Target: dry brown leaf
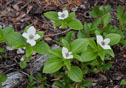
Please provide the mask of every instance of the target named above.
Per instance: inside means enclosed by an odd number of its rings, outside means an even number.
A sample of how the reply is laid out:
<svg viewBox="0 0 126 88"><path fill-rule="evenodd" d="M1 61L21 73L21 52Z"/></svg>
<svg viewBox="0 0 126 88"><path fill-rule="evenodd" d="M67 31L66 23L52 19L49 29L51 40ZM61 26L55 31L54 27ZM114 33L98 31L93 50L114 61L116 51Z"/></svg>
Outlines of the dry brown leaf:
<svg viewBox="0 0 126 88"><path fill-rule="evenodd" d="M45 37L44 40L47 41L51 41L53 39L49 37Z"/></svg>

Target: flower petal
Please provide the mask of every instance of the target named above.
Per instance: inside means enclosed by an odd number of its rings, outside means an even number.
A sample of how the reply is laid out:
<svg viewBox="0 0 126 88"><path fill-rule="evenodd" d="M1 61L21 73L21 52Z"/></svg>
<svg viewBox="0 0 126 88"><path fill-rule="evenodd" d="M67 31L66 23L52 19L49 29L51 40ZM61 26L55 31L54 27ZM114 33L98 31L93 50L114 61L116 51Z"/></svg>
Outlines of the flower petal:
<svg viewBox="0 0 126 88"><path fill-rule="evenodd" d="M65 47L62 48L62 53L68 53L68 49Z"/></svg>
<svg viewBox="0 0 126 88"><path fill-rule="evenodd" d="M58 12L58 16L61 16L62 14L62 12Z"/></svg>
<svg viewBox="0 0 126 88"><path fill-rule="evenodd" d="M29 40L31 39L27 40L27 44L28 42L31 46L35 46L36 42L35 40Z"/></svg>
<svg viewBox="0 0 126 88"><path fill-rule="evenodd" d="M68 49L64 47L62 49L62 54L64 58L68 58L66 56L66 53L68 53Z"/></svg>
<svg viewBox="0 0 126 88"><path fill-rule="evenodd" d="M64 18L59 16L59 17L57 18L62 20L66 18Z"/></svg>
<svg viewBox="0 0 126 88"><path fill-rule="evenodd" d="M100 35L95 36L97 37L97 43L100 44L101 44L102 40L103 42L103 37Z"/></svg>
<svg viewBox="0 0 126 88"><path fill-rule="evenodd" d="M69 55L66 59L72 59L73 57L73 55Z"/></svg>
<svg viewBox="0 0 126 88"><path fill-rule="evenodd" d="M34 40L36 40L40 38L40 36L41 35L37 34L34 36Z"/></svg>
<svg viewBox="0 0 126 88"><path fill-rule="evenodd" d="M69 55L73 54L71 53L73 52L69 52Z"/></svg>
<svg viewBox="0 0 126 88"><path fill-rule="evenodd" d="M104 41L106 45L110 43L110 39L108 38L107 37Z"/></svg>
<svg viewBox="0 0 126 88"><path fill-rule="evenodd" d="M103 49L110 49L112 48L108 45L104 45L103 47L102 45Z"/></svg>
<svg viewBox="0 0 126 88"><path fill-rule="evenodd" d="M29 39L29 34L28 34L24 32L22 35L24 38Z"/></svg>
<svg viewBox="0 0 126 88"><path fill-rule="evenodd" d="M36 32L36 28L35 30L34 26L31 26L27 31L28 34L33 34L33 36Z"/></svg>
<svg viewBox="0 0 126 88"><path fill-rule="evenodd" d="M68 10L64 10L63 13L64 15L65 13L65 17L63 18L67 18L69 13L68 14Z"/></svg>

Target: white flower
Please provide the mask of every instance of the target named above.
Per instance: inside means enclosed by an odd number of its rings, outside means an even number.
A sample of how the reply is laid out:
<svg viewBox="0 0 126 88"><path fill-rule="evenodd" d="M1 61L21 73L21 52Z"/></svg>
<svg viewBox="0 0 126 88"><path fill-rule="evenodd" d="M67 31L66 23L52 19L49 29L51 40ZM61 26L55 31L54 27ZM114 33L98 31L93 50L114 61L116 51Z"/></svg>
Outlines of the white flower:
<svg viewBox="0 0 126 88"><path fill-rule="evenodd" d="M66 19L69 15L68 10L65 10L61 12L58 12L58 17L61 21L62 20Z"/></svg>
<svg viewBox="0 0 126 88"><path fill-rule="evenodd" d="M35 30L34 26L32 26L26 31L28 32L25 32L21 35L27 39L27 41L25 41L31 45L31 46L35 46L36 45L36 41L34 41L40 38L40 35L36 34L36 28Z"/></svg>
<svg viewBox="0 0 126 88"><path fill-rule="evenodd" d="M97 35L97 43L104 49L111 49L110 45L108 45L110 42L110 40L111 39L107 38L103 40L103 37L99 35Z"/></svg>
<svg viewBox="0 0 126 88"><path fill-rule="evenodd" d="M72 59L73 57L72 52L68 52L68 49L64 47L62 49L62 54L65 59Z"/></svg>

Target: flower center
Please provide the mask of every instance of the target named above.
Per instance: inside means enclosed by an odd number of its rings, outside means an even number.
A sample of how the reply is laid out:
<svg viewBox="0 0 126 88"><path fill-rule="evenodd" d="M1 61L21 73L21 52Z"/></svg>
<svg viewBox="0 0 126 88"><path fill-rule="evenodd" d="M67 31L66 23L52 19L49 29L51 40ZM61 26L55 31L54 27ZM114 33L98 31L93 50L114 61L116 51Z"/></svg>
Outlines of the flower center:
<svg viewBox="0 0 126 88"><path fill-rule="evenodd" d="M103 40L101 43L104 47L105 43Z"/></svg>
<svg viewBox="0 0 126 88"><path fill-rule="evenodd" d="M69 55L69 53L65 53L66 57L70 56Z"/></svg>
<svg viewBox="0 0 126 88"><path fill-rule="evenodd" d="M29 35L29 39L33 39L35 37L32 35L33 34Z"/></svg>
<svg viewBox="0 0 126 88"><path fill-rule="evenodd" d="M60 16L64 18L65 16L65 14L63 14Z"/></svg>

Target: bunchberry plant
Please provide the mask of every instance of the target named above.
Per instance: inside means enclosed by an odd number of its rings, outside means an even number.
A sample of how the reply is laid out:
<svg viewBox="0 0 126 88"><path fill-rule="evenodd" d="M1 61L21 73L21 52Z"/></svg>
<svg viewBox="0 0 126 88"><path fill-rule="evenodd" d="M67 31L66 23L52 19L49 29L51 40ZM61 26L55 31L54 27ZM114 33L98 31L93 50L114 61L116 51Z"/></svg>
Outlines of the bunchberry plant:
<svg viewBox="0 0 126 88"><path fill-rule="evenodd" d="M54 50L50 50L49 52L51 52L47 55L49 55L49 59L47 61L44 66L43 72L46 73L53 73L59 70L63 67L64 69L68 70L68 74L69 78L75 81L80 82L82 81L83 76L82 72L80 68L76 66L71 66L71 62L72 62L76 59L80 61L81 61L81 59L79 55L82 52L87 48L88 44L88 40L86 39L77 39L72 42L73 43L68 43L68 41L67 41L63 39L62 38L63 47L60 47ZM81 74L76 74L79 73Z"/></svg>
<svg viewBox="0 0 126 88"><path fill-rule="evenodd" d="M82 23L77 19L73 18L75 17L75 12L73 12L69 13L67 9L65 9L61 12L51 11L44 13L44 16L53 21L54 22L53 26L56 27L60 26L62 28L66 28L67 26L72 29L76 30L80 30L83 29Z"/></svg>
<svg viewBox="0 0 126 88"><path fill-rule="evenodd" d="M31 56L33 51L37 53L43 54L47 54L48 50L49 48L50 50L49 46L44 42L39 40L43 39L42 38L44 33L42 32L36 32L36 29L32 26L27 26L25 29L23 34L22 35L23 39L24 37L24 41L25 42L17 43L16 48L21 48L25 47L26 51L26 55L25 56L21 58L21 60L20 64L21 68L25 68L26 66L26 62L30 60L32 57Z"/></svg>
<svg viewBox="0 0 126 88"><path fill-rule="evenodd" d="M31 45L31 46L35 46L36 45L36 41L34 40L38 40L40 37L40 35L38 34L36 34L36 29L32 26L26 31L28 32L25 32L21 35L28 40L25 41Z"/></svg>

